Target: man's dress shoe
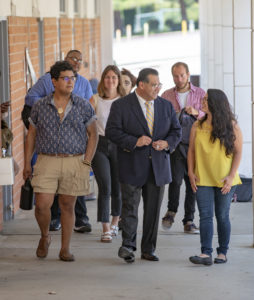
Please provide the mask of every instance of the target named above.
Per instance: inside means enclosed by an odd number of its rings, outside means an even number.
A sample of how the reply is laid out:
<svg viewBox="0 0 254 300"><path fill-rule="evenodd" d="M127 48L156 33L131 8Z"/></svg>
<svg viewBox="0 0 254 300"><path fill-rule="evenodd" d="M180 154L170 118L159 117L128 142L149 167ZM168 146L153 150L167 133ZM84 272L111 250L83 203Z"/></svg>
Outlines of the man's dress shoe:
<svg viewBox="0 0 254 300"><path fill-rule="evenodd" d="M159 258L153 253L142 253L141 255L141 259L143 259L151 261L159 261Z"/></svg>
<svg viewBox="0 0 254 300"><path fill-rule="evenodd" d="M123 246L119 248L118 255L119 257L124 259L127 263L133 263L135 260L135 256L133 252L133 249L128 247Z"/></svg>

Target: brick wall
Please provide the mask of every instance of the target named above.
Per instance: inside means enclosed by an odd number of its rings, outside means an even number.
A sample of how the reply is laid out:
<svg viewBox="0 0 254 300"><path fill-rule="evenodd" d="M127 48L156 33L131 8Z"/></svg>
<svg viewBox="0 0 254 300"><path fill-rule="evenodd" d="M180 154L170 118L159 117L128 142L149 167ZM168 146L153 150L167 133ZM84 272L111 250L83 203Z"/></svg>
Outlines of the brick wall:
<svg viewBox="0 0 254 300"><path fill-rule="evenodd" d="M94 38L95 54L94 60L95 66L95 76L98 80L100 78L102 70L101 69L101 43L100 26L100 20L101 19L97 18L93 20L94 31L94 35L93 40Z"/></svg>
<svg viewBox="0 0 254 300"><path fill-rule="evenodd" d="M13 186L13 194L14 214L19 207L20 192L23 181L22 174L24 163L24 149L25 129L21 117L21 112L23 108L26 93L25 66L25 49L28 48L30 56L37 78L39 78L39 46L38 23L36 18L26 17L18 17L10 16L8 20L9 56L10 86L11 112L11 127L14 137L12 144L12 155L18 164L20 169L19 173L15 178L15 183ZM89 62L89 57L90 45L96 48L96 69L91 74L91 65L86 68L82 68L80 74L89 79L95 76L99 79L101 72L100 68L101 64L100 59L100 28L99 19L90 20L86 19L73 19L62 18L59 21L55 18L44 18L44 51L45 71L48 71L51 65L60 58L59 51L66 53L71 49L75 48L82 51L84 61ZM2 189L0 185L0 232L2 228L3 218L3 212ZM60 30L60 37L58 40L58 22Z"/></svg>
<svg viewBox="0 0 254 300"><path fill-rule="evenodd" d="M85 19L84 22L84 59L88 64L87 73L86 71L87 77L88 79L96 77L99 81L101 74L101 54L100 33L100 20L101 19L98 18L94 19Z"/></svg>
<svg viewBox="0 0 254 300"><path fill-rule="evenodd" d="M85 28L84 23L85 25L85 20L83 19L77 18L75 19L74 20L74 29L75 27L74 36L74 48L81 51L82 52L83 60L84 63L80 70L79 74L89 79L89 69L87 65L86 64L87 60L86 55L86 41L85 37L86 33L85 32Z"/></svg>
<svg viewBox="0 0 254 300"><path fill-rule="evenodd" d="M19 206L20 190L23 183L22 173L24 162L24 127L21 118L21 113L24 103L24 99L26 92L26 86L24 65L25 61L25 48L29 49L30 58L37 76L39 76L38 38L38 26L36 18L14 17L9 17L8 20L9 46L9 60L10 82L11 115L11 126L14 137L12 144L12 155L20 167L20 171L15 178L15 183L13 186L13 195L14 213L16 212Z"/></svg>
<svg viewBox="0 0 254 300"><path fill-rule="evenodd" d="M84 43L83 50L83 60L87 63L86 74L86 78L90 79L91 74L90 58L90 48L91 44L90 37L90 29L92 25L91 24L91 19L84 19L83 28L84 34L83 45Z"/></svg>
<svg viewBox="0 0 254 300"><path fill-rule="evenodd" d="M44 48L45 72L49 71L51 65L53 65L55 61L59 59L58 39L57 22L58 22L56 18L45 18L44 21Z"/></svg>
<svg viewBox="0 0 254 300"><path fill-rule="evenodd" d="M72 42L73 36L73 20L71 19L63 18L59 20L60 32L60 49L61 53L64 52L64 56L66 56L67 52L73 48Z"/></svg>

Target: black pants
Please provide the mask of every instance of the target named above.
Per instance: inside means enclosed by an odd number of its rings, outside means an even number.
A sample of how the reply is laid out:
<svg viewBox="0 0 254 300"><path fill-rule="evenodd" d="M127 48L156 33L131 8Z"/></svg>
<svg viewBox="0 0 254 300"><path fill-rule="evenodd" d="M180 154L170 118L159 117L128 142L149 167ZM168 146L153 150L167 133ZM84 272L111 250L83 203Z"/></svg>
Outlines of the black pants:
<svg viewBox="0 0 254 300"><path fill-rule="evenodd" d="M168 210L176 213L178 209L179 203L180 193L180 189L183 178L186 186L185 201L184 207L185 213L183 221L183 224L185 224L189 221L193 221L194 217L195 209L195 201L196 197L192 190L189 179L188 174L187 163L187 159L183 157L179 151L177 147L176 149L171 155L171 161L172 181L169 185L168 194Z"/></svg>
<svg viewBox="0 0 254 300"><path fill-rule="evenodd" d="M87 215L87 209L86 205L85 198L84 196L78 196L76 201L75 208L75 226L81 226L89 222L89 219ZM51 219L60 219L60 210L58 202L58 195L55 195L53 204L51 208Z"/></svg>
<svg viewBox="0 0 254 300"><path fill-rule="evenodd" d="M138 209L142 192L143 200L143 231L141 245L141 253L150 253L155 251L156 247L158 227L161 203L163 198L164 186L156 186L155 181L154 175L151 166L148 179L144 186L140 187L135 186L128 184L121 184L122 198L123 205L122 206L122 239L123 237L122 246L130 247L134 250L136 250L136 241L138 221Z"/></svg>
<svg viewBox="0 0 254 300"><path fill-rule="evenodd" d="M98 222L109 223L110 211L110 196L111 198L111 216L120 216L121 212L121 204L122 206L121 197L120 186L118 173L117 146L105 137L103 136L99 136L99 140L96 152L92 162L92 166L98 187L98 201L97 220Z"/></svg>

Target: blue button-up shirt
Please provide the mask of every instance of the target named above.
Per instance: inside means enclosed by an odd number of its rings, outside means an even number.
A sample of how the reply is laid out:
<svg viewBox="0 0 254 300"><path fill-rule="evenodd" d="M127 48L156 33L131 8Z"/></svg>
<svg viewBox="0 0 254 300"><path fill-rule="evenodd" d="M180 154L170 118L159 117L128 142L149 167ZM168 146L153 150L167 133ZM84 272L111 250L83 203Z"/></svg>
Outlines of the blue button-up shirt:
<svg viewBox="0 0 254 300"><path fill-rule="evenodd" d="M54 92L54 86L53 86L50 73L46 73L42 76L41 76L28 92L25 98L25 104L32 107L38 100ZM75 94L82 98L89 100L92 96L93 94L91 86L88 80L82 76L78 74L77 74L73 91L73 94Z"/></svg>
<svg viewBox="0 0 254 300"><path fill-rule="evenodd" d="M30 118L32 125L36 127L36 135L35 148L37 153L52 154L78 154L85 153L87 140L87 132L86 127L93 122L96 118L94 111L89 102L73 94L71 96L71 102L67 111L62 121L61 121L53 100L53 94L50 94L33 105Z"/></svg>

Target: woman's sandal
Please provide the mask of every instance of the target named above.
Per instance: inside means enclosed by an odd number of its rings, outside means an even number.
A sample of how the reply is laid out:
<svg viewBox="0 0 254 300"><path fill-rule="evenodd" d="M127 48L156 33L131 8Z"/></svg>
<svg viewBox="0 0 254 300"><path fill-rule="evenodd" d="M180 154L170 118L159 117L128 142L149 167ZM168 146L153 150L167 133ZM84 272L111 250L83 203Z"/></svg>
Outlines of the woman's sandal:
<svg viewBox="0 0 254 300"><path fill-rule="evenodd" d="M118 235L119 227L115 225L111 225L110 228L111 236L116 237Z"/></svg>
<svg viewBox="0 0 254 300"><path fill-rule="evenodd" d="M101 242L106 243L110 243L112 242L112 238L111 231L106 232L102 233L101 238Z"/></svg>

